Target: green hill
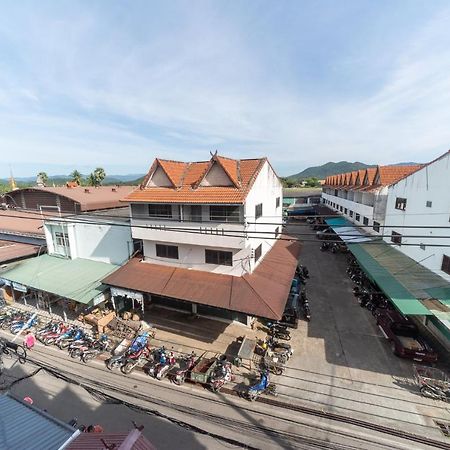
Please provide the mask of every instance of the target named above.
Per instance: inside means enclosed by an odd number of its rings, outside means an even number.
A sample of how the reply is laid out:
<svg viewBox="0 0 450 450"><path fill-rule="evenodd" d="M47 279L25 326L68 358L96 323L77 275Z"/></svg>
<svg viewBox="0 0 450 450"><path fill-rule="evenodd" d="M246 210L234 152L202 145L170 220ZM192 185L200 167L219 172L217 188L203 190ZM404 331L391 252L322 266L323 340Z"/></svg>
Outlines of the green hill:
<svg viewBox="0 0 450 450"><path fill-rule="evenodd" d="M374 165L370 165L360 162L355 162L342 161L338 162L328 162L320 166L310 167L296 174L286 177L289 181L298 181L313 177L320 179L324 179L328 176L356 170L364 169L370 167L377 167Z"/></svg>

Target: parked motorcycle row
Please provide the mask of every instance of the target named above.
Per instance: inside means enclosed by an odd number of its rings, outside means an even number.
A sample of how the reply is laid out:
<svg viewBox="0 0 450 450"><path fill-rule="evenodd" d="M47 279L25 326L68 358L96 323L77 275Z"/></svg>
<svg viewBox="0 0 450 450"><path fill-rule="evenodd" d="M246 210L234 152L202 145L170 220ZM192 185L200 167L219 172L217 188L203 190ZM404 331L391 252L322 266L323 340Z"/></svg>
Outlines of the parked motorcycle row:
<svg viewBox="0 0 450 450"><path fill-rule="evenodd" d="M9 329L11 333L16 334L22 330L23 331L30 329L38 324L38 320L33 313L25 312L18 310L14 310L4 309L0 314L0 328L5 330Z"/></svg>
<svg viewBox="0 0 450 450"><path fill-rule="evenodd" d="M389 303L388 300L383 293L379 292L366 276L354 258L350 257L349 256L348 261L347 273L349 277L355 284L353 292L361 307L365 307L375 315L377 309L385 309L389 307Z"/></svg>
<svg viewBox="0 0 450 450"><path fill-rule="evenodd" d="M299 305L303 313L305 320L309 322L311 319L311 313L308 299L306 293L306 282L309 277L309 272L306 266L300 265L296 268L295 276L297 277L293 280L291 288L291 292L295 291L299 296ZM295 283L297 279L298 279L302 286L300 290L300 285Z"/></svg>

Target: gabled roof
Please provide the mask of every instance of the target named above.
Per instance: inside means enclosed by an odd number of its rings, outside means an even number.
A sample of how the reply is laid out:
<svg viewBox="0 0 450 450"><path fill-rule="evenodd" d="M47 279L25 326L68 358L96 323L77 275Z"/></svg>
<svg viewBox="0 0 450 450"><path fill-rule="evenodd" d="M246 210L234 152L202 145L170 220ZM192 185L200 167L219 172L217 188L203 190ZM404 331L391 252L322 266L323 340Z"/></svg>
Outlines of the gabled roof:
<svg viewBox="0 0 450 450"><path fill-rule="evenodd" d="M374 178L374 187L381 187L388 186L394 183L408 175L420 169L424 165L410 165L406 166L378 166Z"/></svg>
<svg viewBox="0 0 450 450"><path fill-rule="evenodd" d="M236 160L214 154L209 161L192 162L190 163L157 159L152 165L141 186L126 196L122 201L129 202L176 203L207 203L230 204L243 203L257 176L267 159L265 158ZM204 186L200 184L214 164L219 164L233 185L227 186ZM173 185L172 187L152 186L147 185L157 166L162 168Z"/></svg>

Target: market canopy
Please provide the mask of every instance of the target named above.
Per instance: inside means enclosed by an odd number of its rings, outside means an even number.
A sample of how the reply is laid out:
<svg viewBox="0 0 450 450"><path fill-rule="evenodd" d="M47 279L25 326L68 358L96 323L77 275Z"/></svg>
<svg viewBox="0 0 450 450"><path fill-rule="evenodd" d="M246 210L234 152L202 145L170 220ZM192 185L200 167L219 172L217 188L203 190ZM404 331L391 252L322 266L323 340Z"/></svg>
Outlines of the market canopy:
<svg viewBox="0 0 450 450"><path fill-rule="evenodd" d="M55 256L43 255L19 263L9 270L2 273L1 278L12 284L15 289L20 290L25 287L43 291L85 304L89 303L109 288L101 283L102 279L116 270L120 266L80 258L74 259L67 259Z"/></svg>
<svg viewBox="0 0 450 450"><path fill-rule="evenodd" d="M346 243L355 243L373 241L374 238L379 239L379 238L365 234L365 233L349 221L342 217L334 217L325 219L325 221L342 240Z"/></svg>
<svg viewBox="0 0 450 450"><path fill-rule="evenodd" d="M391 300L404 315L433 315L442 320L450 319L450 284L441 277L383 241L353 244L349 245L349 249L365 272Z"/></svg>

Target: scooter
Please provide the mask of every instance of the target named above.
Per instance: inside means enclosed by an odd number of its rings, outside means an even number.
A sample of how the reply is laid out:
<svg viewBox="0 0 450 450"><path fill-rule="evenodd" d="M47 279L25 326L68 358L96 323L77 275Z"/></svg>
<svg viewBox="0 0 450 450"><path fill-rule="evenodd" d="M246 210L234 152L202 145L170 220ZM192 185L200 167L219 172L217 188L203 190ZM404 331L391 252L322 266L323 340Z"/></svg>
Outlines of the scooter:
<svg viewBox="0 0 450 450"><path fill-rule="evenodd" d="M164 346L162 346L162 347L158 349L154 349L152 353L152 360L148 366L147 369L147 374L155 378L157 373L158 367L161 364L165 364L167 360L166 350Z"/></svg>
<svg viewBox="0 0 450 450"><path fill-rule="evenodd" d="M79 341L85 338L85 333L83 329L79 328L75 328L71 334L72 335L57 340L57 344L60 349L64 349L70 346L70 344L76 341Z"/></svg>
<svg viewBox="0 0 450 450"><path fill-rule="evenodd" d="M289 341L291 338L290 332L287 329L269 328L268 334L273 337L275 338Z"/></svg>
<svg viewBox="0 0 450 450"><path fill-rule="evenodd" d="M226 382L230 381L233 379L231 362L227 361L219 360L217 364L213 371L212 375L210 377L209 383L210 387L213 392L217 392L224 386Z"/></svg>
<svg viewBox="0 0 450 450"><path fill-rule="evenodd" d="M69 346L68 349L69 355L73 358L81 357L82 353L83 353L89 349L93 345L94 341L94 339L90 336L84 336L83 338L77 341L72 342Z"/></svg>
<svg viewBox="0 0 450 450"><path fill-rule="evenodd" d="M324 240L321 244L320 249L322 251L328 251L330 248L330 243L325 241Z"/></svg>
<svg viewBox="0 0 450 450"><path fill-rule="evenodd" d="M146 346L135 352L128 354L124 359L120 368L121 372L125 374L130 374L136 366L149 357L150 352Z"/></svg>
<svg viewBox="0 0 450 450"><path fill-rule="evenodd" d="M11 333L16 334L22 331L29 329L34 326L38 323L38 321L37 317L31 318L31 316L27 318L25 318L20 321L13 323L10 328Z"/></svg>
<svg viewBox="0 0 450 450"><path fill-rule="evenodd" d="M186 378L189 371L195 366L197 355L193 352L189 355L179 359L179 367L173 368L169 371L168 376L169 378L174 384L179 385L183 384Z"/></svg>
<svg viewBox="0 0 450 450"><path fill-rule="evenodd" d="M129 359L134 359L140 356L144 348L146 348L149 337L149 333L145 332L143 334L135 338L132 343L124 353L119 355L113 356L107 360L106 365L109 370L111 370L116 367L123 366L127 363ZM130 371L135 367L133 366Z"/></svg>
<svg viewBox="0 0 450 450"><path fill-rule="evenodd" d="M174 358L173 352L170 352L165 362L160 362L156 367L155 373L155 377L156 379L161 380L167 375L171 368L175 365L176 361L175 356Z"/></svg>
<svg viewBox="0 0 450 450"><path fill-rule="evenodd" d="M269 372L267 368L262 371L260 380L256 384L249 386L245 394L246 398L251 401L255 401L260 395L264 393L275 396L279 395L277 394L276 385L269 382Z"/></svg>
<svg viewBox="0 0 450 450"><path fill-rule="evenodd" d="M110 346L110 341L106 335L102 335L100 338L95 341L90 348L85 350L81 355L81 360L86 363L98 356L100 354L108 350Z"/></svg>
<svg viewBox="0 0 450 450"><path fill-rule="evenodd" d="M293 354L293 350L291 345L287 343L284 343L276 341L272 336L268 336L266 339L267 346L273 351L280 354L280 353L285 354L288 360L290 359L290 358Z"/></svg>
<svg viewBox="0 0 450 450"><path fill-rule="evenodd" d="M47 346L47 345L54 344L61 336L65 335L69 336L71 334L66 334L70 332L74 329L74 327L70 327L64 323L60 323L58 328L54 331L52 331L48 332L43 335L37 337L37 339Z"/></svg>

